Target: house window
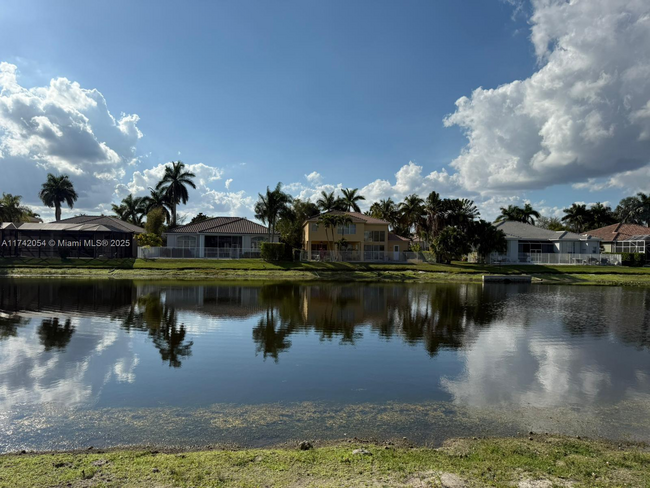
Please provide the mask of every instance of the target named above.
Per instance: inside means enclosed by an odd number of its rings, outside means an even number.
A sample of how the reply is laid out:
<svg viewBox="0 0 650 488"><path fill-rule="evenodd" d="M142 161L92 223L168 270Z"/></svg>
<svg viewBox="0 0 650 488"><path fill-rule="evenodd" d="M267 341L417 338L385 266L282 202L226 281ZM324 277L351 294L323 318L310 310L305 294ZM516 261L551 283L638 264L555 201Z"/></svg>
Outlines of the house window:
<svg viewBox="0 0 650 488"><path fill-rule="evenodd" d="M620 242L616 242L614 248L614 252L619 253L645 253L645 241L622 241Z"/></svg>
<svg viewBox="0 0 650 488"><path fill-rule="evenodd" d="M340 235L347 235L356 234L356 224L349 224L349 225L337 227L337 233Z"/></svg>
<svg viewBox="0 0 650 488"><path fill-rule="evenodd" d="M367 242L384 242L385 240L385 231L365 231L364 234L364 240Z"/></svg>
<svg viewBox="0 0 650 488"><path fill-rule="evenodd" d="M176 238L176 246L180 248L196 248L197 246L197 240L196 236L181 236Z"/></svg>
<svg viewBox="0 0 650 488"><path fill-rule="evenodd" d="M251 248L254 249L260 249L261 247L261 243L263 242L267 242L268 240L267 238L262 236L257 236L259 237L255 237L251 238Z"/></svg>
<svg viewBox="0 0 650 488"><path fill-rule="evenodd" d="M382 245L365 245L364 247L364 251L367 252L384 252L384 246Z"/></svg>

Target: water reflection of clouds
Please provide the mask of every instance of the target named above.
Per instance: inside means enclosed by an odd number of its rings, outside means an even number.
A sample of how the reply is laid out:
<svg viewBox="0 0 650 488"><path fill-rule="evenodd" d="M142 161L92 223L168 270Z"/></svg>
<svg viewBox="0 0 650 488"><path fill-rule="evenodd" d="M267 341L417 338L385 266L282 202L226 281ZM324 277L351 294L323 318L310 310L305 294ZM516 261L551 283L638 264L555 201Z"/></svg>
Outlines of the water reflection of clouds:
<svg viewBox="0 0 650 488"><path fill-rule="evenodd" d="M91 405L97 400L105 384L111 380L131 382L135 381L135 369L139 360L132 347L132 338L124 332L105 327L105 322L86 317L70 318L70 324L75 330L64 348L47 350L43 343L43 337L39 330L43 318L32 318L29 324L22 327L17 335L6 339L0 348L0 410L5 411L13 409L22 404L45 404L54 403L68 407Z"/></svg>

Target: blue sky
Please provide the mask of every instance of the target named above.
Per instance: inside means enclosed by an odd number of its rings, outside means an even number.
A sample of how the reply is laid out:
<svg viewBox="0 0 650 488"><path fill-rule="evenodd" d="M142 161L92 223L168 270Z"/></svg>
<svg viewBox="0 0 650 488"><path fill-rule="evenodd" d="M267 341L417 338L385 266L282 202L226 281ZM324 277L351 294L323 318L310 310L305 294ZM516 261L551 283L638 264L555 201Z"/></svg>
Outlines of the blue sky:
<svg viewBox="0 0 650 488"><path fill-rule="evenodd" d="M436 190L445 195L475 198L486 217L493 218L499 206L530 200L550 215L575 201L616 203L621 196L647 186L648 145L642 136L648 125L643 110L650 100L647 75L626 83L612 79L611 73L636 72L649 66L647 52L619 59L631 43L648 34L639 2L594 0L590 7L567 8L564 2L479 0L433 1L85 2L7 1L0 12L0 61L5 63L4 106L0 104L0 163L9 175L0 191L23 194L26 203L39 205L35 195L46 172L68 172L83 192L78 211L101 212L130 192L143 195L165 162L178 159L194 166L202 181L186 210L191 213L251 215L250 207L259 192L281 180L293 194L306 198L339 186L364 188L367 198L402 197L409 193ZM611 40L587 35L576 41L571 34L584 23L601 21ZM588 61L581 71L562 58L567 52ZM104 99L114 125L99 108L89 109L88 100ZM610 107L613 97L629 110L623 119ZM628 23L607 20L624 11L631 15ZM79 120L93 136L80 143ZM458 110L455 102L468 96L468 105ZM478 88L502 90L472 94ZM50 81L66 79L53 88ZM27 112L16 108L18 98ZM628 108L623 101L635 95ZM443 123L451 113L456 120Z"/></svg>

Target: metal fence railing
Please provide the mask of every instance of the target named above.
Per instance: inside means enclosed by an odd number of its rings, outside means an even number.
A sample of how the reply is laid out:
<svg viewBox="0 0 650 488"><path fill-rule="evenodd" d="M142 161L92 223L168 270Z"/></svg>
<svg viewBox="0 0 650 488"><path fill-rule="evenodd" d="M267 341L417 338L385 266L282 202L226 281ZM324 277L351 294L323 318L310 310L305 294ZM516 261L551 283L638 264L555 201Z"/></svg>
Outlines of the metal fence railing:
<svg viewBox="0 0 650 488"><path fill-rule="evenodd" d="M489 255L489 264L501 264L505 265L520 264L559 265L595 265L616 266L622 264L621 254L586 254L564 253L520 253L516 258L508 255L496 254Z"/></svg>
<svg viewBox="0 0 650 488"><path fill-rule="evenodd" d="M207 247L202 249L198 248L166 247L140 247L138 250L138 257L144 259L157 259L161 258L186 259L197 259L201 258L222 259L248 259L261 257L261 250L258 248L245 249L235 248L215 248Z"/></svg>

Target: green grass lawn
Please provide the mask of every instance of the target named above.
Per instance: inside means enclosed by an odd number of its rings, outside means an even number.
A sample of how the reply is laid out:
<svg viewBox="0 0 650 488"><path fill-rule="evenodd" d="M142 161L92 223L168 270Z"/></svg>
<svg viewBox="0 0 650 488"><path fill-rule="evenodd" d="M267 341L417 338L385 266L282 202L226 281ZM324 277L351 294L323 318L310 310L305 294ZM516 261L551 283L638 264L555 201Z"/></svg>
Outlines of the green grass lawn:
<svg viewBox="0 0 650 488"><path fill-rule="evenodd" d="M650 486L650 452L646 446L626 445L540 435L528 438L458 440L448 441L442 449L412 448L407 446L377 445L354 442L302 451L295 449L217 450L197 452L172 452L113 450L105 452L89 451L81 453L0 456L0 487L50 487L54 486L97 487L347 487L373 486L382 487L499 486L646 487ZM354 449L364 449L366 453L354 453Z"/></svg>
<svg viewBox="0 0 650 488"><path fill-rule="evenodd" d="M272 263L256 259L228 260L194 259L116 260L63 260L57 259L39 260L35 259L17 260L0 259L0 276L62 276L132 278L211 279L215 278L268 280L273 279L359 281L391 281L413 282L442 281L456 282L461 281L480 281L483 274L528 274L546 283L650 286L650 268L591 266L512 265L504 266L484 265L456 262L450 265L424 263L416 264L364 263L282 262Z"/></svg>

